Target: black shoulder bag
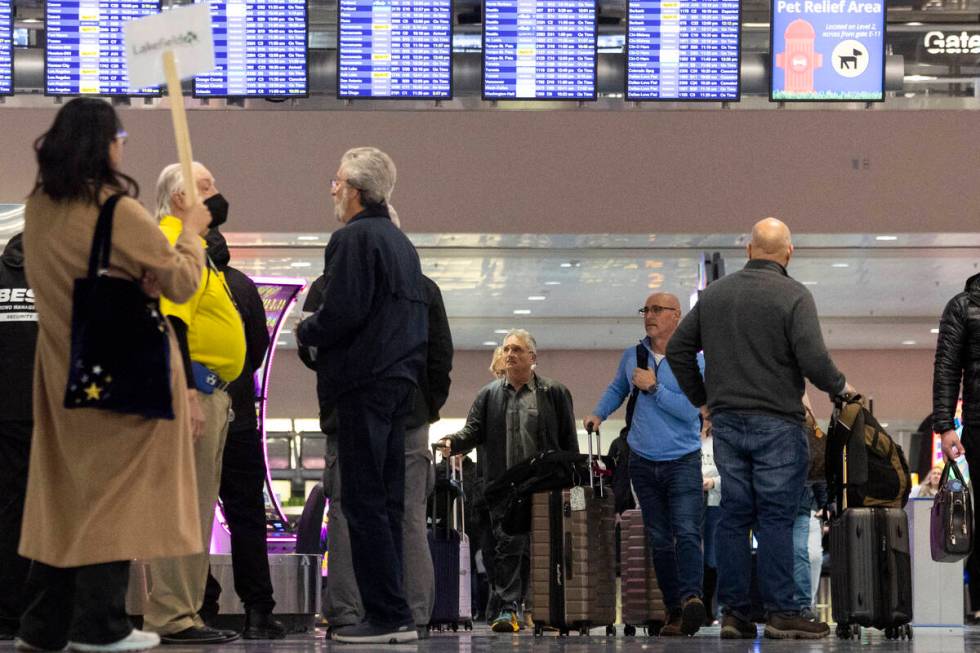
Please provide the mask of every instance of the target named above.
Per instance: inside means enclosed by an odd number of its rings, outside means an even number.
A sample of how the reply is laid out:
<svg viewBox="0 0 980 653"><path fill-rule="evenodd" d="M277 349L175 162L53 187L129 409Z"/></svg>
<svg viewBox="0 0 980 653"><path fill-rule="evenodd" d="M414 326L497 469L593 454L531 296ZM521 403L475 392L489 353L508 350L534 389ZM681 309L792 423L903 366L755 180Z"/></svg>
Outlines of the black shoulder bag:
<svg viewBox="0 0 980 653"><path fill-rule="evenodd" d="M144 294L138 281L107 275L111 250L113 211L121 195L113 195L101 207L91 249L87 276L74 281L71 333L70 367L64 402L65 408L95 408L151 418L174 419L170 381L170 352L165 320L159 309L159 301Z"/></svg>
<svg viewBox="0 0 980 653"><path fill-rule="evenodd" d="M630 448L627 441L627 437L631 426L636 402L640 389L634 386L628 400L626 410L626 425L621 431L618 438L614 441L618 454L615 458L615 466L613 470L612 481L616 512L620 513L636 507L632 491L629 469ZM636 347L636 367L646 369L649 363L649 352L641 341Z"/></svg>

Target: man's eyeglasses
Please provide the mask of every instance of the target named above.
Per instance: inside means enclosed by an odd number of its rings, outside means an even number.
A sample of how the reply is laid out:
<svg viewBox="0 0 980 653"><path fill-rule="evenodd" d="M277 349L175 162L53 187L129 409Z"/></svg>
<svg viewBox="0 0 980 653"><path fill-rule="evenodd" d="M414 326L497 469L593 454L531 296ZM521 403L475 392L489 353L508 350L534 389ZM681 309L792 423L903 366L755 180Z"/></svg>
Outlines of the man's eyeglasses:
<svg viewBox="0 0 980 653"><path fill-rule="evenodd" d="M671 307L662 306L658 305L652 305L650 306L646 306L638 309L638 313L645 316L649 313L653 313L655 315L659 315L665 311L677 311L678 309Z"/></svg>
<svg viewBox="0 0 980 653"><path fill-rule="evenodd" d="M128 142L128 133L125 131L118 131L115 139L121 141L121 144L124 145Z"/></svg>

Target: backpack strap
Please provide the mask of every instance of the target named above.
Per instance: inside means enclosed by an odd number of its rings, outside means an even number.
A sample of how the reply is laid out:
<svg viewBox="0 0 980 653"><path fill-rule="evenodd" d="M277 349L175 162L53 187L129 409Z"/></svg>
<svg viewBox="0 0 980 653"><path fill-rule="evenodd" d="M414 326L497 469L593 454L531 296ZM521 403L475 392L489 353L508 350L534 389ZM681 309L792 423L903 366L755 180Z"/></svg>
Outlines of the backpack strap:
<svg viewBox="0 0 980 653"><path fill-rule="evenodd" d="M634 385L628 400L626 411L626 425L624 431L628 433L632 422L636 402L640 390ZM644 344L641 342L636 345L635 354L636 352L636 367L644 369L648 369L649 359L649 353Z"/></svg>

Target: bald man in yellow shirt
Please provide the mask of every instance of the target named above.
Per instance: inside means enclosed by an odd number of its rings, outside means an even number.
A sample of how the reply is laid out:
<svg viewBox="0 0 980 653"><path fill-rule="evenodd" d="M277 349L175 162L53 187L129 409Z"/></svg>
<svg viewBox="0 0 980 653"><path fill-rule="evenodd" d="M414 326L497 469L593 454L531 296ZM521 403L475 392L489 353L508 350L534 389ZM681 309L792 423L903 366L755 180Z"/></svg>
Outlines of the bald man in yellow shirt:
<svg viewBox="0 0 980 653"><path fill-rule="evenodd" d="M242 371L247 351L243 324L223 274L208 259L198 290L189 301L178 305L161 296L161 308L176 329L186 369L195 437L196 480L203 539L202 553L179 558L150 561L152 588L144 616L145 628L158 633L164 643L194 645L224 643L238 638L238 632L207 627L198 614L203 601L209 564L209 552L215 505L219 492L223 451L231 416L231 402L226 388ZM157 184L157 214L161 229L171 242L175 242L182 230L182 217L186 204L183 175L178 163L163 169ZM218 191L210 170L195 162L194 173L198 193L212 214L211 226L218 226L227 216L227 203Z"/></svg>

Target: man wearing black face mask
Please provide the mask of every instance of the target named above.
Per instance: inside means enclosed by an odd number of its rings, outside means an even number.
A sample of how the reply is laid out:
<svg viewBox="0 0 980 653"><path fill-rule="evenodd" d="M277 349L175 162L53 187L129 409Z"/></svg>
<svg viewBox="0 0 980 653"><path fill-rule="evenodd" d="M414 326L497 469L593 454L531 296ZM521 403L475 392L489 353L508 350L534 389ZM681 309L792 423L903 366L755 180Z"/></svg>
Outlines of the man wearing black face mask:
<svg viewBox="0 0 980 653"><path fill-rule="evenodd" d="M275 605L267 555L265 506L263 491L266 472L263 445L258 430L254 376L263 361L270 343L263 303L255 284L247 275L229 265L230 253L224 237L214 225L222 217L226 217L228 204L219 194L207 200L221 199L210 230L206 236L208 256L224 275L245 327L247 353L243 372L228 388L234 416L231 422L224 450L219 495L230 532L235 589L245 608L246 618L243 639L280 639L285 637L285 627L271 616ZM209 574L201 615L206 623L218 615L218 601L222 588L216 579Z"/></svg>
<svg viewBox="0 0 980 653"><path fill-rule="evenodd" d="M214 510L219 491L224 448L231 416L230 383L240 376L246 364L246 338L241 318L224 274L209 257L197 291L187 302L177 304L162 295L160 308L173 325L184 362L195 444L195 469L203 553L174 559L156 559L149 562L152 585L144 616L144 628L159 634L163 643L192 645L222 643L237 638L239 633L209 628L199 615L205 593ZM161 229L171 242L175 242L184 227L181 218L187 209L184 178L178 163L164 169L157 182L157 214ZM220 197L212 175L203 165L195 163L193 184L217 223L227 218L227 203Z"/></svg>

